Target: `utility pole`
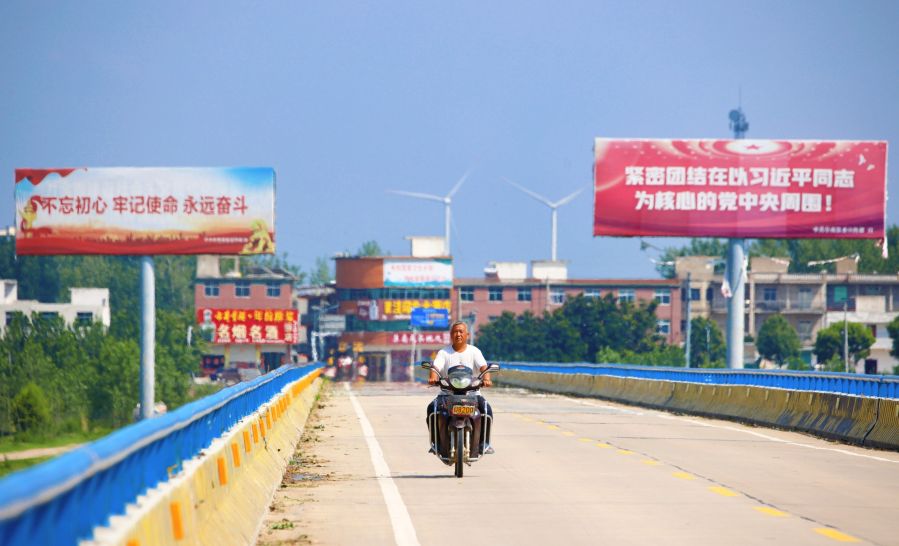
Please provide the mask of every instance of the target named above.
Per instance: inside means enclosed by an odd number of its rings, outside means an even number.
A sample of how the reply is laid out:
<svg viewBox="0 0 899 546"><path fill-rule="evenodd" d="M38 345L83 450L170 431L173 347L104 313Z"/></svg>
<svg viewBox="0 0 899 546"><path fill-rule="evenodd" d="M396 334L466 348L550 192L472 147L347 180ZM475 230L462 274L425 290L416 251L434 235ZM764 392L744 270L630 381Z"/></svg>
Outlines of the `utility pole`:
<svg viewBox="0 0 899 546"><path fill-rule="evenodd" d="M691 273L687 272L685 296L686 298L686 307L685 305L686 314L685 350L686 365L687 369L691 367L691 333L692 329L691 324Z"/></svg>
<svg viewBox="0 0 899 546"><path fill-rule="evenodd" d="M728 303L727 330L727 367L733 369L742 369L744 365L745 299L743 278L745 257L744 238L733 238L728 240L727 265L727 281L731 288L731 297ZM733 131L734 139L743 139L749 127L748 122L740 107L729 112L730 127Z"/></svg>
<svg viewBox="0 0 899 546"><path fill-rule="evenodd" d="M850 370L848 352L848 297L843 306L844 314L843 351L845 370L847 373L851 371Z"/></svg>

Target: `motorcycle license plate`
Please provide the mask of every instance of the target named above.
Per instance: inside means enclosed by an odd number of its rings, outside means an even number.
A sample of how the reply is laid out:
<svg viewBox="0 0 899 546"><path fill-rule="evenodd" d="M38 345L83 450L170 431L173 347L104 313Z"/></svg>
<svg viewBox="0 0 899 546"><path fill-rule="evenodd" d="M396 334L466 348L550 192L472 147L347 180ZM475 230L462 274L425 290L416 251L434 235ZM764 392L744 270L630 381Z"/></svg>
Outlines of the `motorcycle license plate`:
<svg viewBox="0 0 899 546"><path fill-rule="evenodd" d="M462 415L464 416L473 415L475 411L475 406L460 406L456 405L458 406L453 406L451 411L452 415Z"/></svg>

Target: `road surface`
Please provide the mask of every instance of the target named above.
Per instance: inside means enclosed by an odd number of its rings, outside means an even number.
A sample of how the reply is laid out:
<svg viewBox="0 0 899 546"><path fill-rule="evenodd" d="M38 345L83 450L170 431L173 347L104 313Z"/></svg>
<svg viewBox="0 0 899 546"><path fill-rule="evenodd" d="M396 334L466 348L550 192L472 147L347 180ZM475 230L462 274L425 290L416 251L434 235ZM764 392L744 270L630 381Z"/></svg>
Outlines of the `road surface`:
<svg viewBox="0 0 899 546"><path fill-rule="evenodd" d="M743 544L835 544L841 542L899 545L899 454L832 443L805 435L662 412L590 399L538 394L516 389L485 390L497 416L493 441L497 452L466 468L464 478L456 479L452 469L428 454L423 409L436 391L419 384L327 384L260 534L259 544L397 544L456 545L465 543L542 545L599 544L730 545Z"/></svg>

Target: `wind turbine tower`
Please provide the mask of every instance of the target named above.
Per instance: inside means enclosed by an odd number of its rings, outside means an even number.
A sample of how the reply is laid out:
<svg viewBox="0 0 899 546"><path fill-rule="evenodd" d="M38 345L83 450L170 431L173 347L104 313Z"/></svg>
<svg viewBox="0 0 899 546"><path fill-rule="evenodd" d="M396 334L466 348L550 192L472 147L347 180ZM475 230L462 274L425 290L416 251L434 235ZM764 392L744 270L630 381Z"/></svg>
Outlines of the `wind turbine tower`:
<svg viewBox="0 0 899 546"><path fill-rule="evenodd" d="M574 192L563 198L555 202L550 201L544 197L507 179L506 182L540 202L548 206L551 210L551 261L557 261L557 209L571 201L579 194L583 191L583 188Z"/></svg>
<svg viewBox="0 0 899 546"><path fill-rule="evenodd" d="M470 173L470 171L464 174L456 183L447 195L441 196L417 192L413 192L398 190L388 190L388 192L400 195L416 198L430 200L444 203L445 215L445 250L446 256L451 256L450 237L451 208L452 198L466 180Z"/></svg>

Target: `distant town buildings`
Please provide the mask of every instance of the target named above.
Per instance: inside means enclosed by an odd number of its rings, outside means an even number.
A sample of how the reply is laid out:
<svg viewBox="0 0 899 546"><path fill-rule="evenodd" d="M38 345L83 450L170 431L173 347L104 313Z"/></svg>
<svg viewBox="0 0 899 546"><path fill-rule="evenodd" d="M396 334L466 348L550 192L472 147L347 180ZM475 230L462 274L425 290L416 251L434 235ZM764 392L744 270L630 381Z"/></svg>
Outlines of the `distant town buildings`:
<svg viewBox="0 0 899 546"><path fill-rule="evenodd" d="M812 352L818 331L836 322L846 321L863 323L870 329L876 340L869 357L857 365L857 373L890 373L899 362L889 354L891 342L885 326L899 314L899 275L858 274L856 260L848 258L835 263L835 273L802 274L788 273L789 259L757 257L750 259L745 291L746 335L753 340L766 319L776 313L782 314L796 330L802 343L803 358L810 363L816 362ZM723 330L726 324L727 300L721 290L723 277L715 273L713 264L718 258L694 256L676 259L676 272L679 282L685 282L690 273L689 296L691 300L691 315L712 318ZM753 341L748 341L746 353L747 357L758 358Z"/></svg>
<svg viewBox="0 0 899 546"><path fill-rule="evenodd" d="M18 299L18 284L16 280L0 280L0 298L0 311L4 317L0 324L0 336L5 332L6 326L10 324L17 314L22 314L30 318L33 314L39 317L50 318L61 317L67 326L99 322L108 328L110 324L109 290L105 288L70 288L70 303L50 303Z"/></svg>

